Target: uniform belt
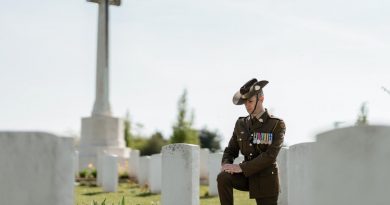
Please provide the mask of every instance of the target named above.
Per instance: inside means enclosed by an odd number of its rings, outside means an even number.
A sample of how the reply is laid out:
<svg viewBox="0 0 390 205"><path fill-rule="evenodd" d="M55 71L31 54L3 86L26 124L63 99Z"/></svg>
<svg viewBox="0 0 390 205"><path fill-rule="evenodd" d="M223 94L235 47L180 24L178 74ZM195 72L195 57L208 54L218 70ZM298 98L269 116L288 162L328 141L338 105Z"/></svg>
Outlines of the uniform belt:
<svg viewBox="0 0 390 205"><path fill-rule="evenodd" d="M254 155L250 156L244 156L245 161L249 161L257 157L259 155Z"/></svg>

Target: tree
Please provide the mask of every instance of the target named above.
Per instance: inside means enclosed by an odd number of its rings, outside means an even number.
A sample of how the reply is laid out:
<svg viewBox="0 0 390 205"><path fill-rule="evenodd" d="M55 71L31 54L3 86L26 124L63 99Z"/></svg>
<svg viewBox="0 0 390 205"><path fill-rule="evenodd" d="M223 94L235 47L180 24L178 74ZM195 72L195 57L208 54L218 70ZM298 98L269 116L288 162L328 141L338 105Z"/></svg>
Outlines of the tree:
<svg viewBox="0 0 390 205"><path fill-rule="evenodd" d="M221 137L218 133L217 131L211 131L206 128L204 128L200 130L199 135L199 139L201 148L207 148L212 152L214 152L221 149L220 145Z"/></svg>
<svg viewBox="0 0 390 205"><path fill-rule="evenodd" d="M164 139L162 134L159 132L155 132L152 136L148 138L140 136L134 138L133 141L133 146L132 148L139 150L140 150L140 155L143 156L149 155L156 154L161 152L161 148L165 145L168 144L168 140Z"/></svg>
<svg viewBox="0 0 390 205"><path fill-rule="evenodd" d="M187 90L184 90L183 93L179 99L178 104L178 111L177 122L174 124L173 129L173 133L170 139L171 144L172 143L182 143L199 144L199 139L197 130L193 128L192 128L194 116L194 112L191 113L191 115L190 119L187 119Z"/></svg>
<svg viewBox="0 0 390 205"><path fill-rule="evenodd" d="M368 111L367 102L363 102L360 108L360 113L359 111L358 117L356 123L356 125L368 125Z"/></svg>
<svg viewBox="0 0 390 205"><path fill-rule="evenodd" d="M156 154L161 152L161 148L168 143L168 141L164 139L162 134L160 132L156 132L148 139L145 145L140 151L142 156Z"/></svg>

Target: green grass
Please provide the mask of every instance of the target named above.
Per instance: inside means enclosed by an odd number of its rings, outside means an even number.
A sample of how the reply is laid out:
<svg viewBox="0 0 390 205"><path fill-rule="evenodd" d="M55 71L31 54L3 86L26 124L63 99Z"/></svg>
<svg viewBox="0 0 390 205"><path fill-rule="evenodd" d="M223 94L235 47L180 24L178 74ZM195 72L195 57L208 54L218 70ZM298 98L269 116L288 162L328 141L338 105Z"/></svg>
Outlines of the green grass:
<svg viewBox="0 0 390 205"><path fill-rule="evenodd" d="M100 204L105 199L106 205L118 204L122 199L123 196L125 200L125 205L161 205L160 198L160 194L151 194L147 189L143 189L134 183L131 182L127 183L120 183L118 189L116 193L104 193L101 187L79 186L75 186L75 204L80 205L92 205L94 200ZM219 205L219 200L218 196L214 197L209 197L207 193L208 193L208 187L202 185L200 188L200 205ZM235 190L234 191L235 204L240 205L254 205L256 204L254 200L249 198L248 193Z"/></svg>

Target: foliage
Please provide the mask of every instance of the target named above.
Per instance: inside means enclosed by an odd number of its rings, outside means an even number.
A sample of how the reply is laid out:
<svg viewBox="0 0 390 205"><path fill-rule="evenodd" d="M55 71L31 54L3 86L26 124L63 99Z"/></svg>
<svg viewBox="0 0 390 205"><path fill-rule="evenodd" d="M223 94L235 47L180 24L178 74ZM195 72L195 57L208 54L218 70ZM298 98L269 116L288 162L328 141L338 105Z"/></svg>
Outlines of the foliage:
<svg viewBox="0 0 390 205"><path fill-rule="evenodd" d="M90 172L90 174L93 178L97 178L97 170L96 169L92 169Z"/></svg>
<svg viewBox="0 0 390 205"><path fill-rule="evenodd" d="M142 137L136 137L133 139L133 143L131 144L133 144L132 148L139 150L143 150L144 146L145 148L148 142L148 138Z"/></svg>
<svg viewBox="0 0 390 205"><path fill-rule="evenodd" d="M142 156L156 154L161 152L161 148L165 145L168 144L168 141L164 139L162 134L160 132L156 132L148 139L145 145L141 150L140 148L140 155Z"/></svg>
<svg viewBox="0 0 390 205"><path fill-rule="evenodd" d="M199 135L197 131L193 128L192 128L194 116L194 112L192 112L190 119L187 119L188 110L187 109L187 92L185 89L180 97L178 103L178 111L177 122L174 124L173 129L173 133L170 139L171 144L172 143L182 143L199 144Z"/></svg>
<svg viewBox="0 0 390 205"><path fill-rule="evenodd" d="M161 147L169 143L168 142L168 141L164 139L163 135L159 132L155 132L150 138L141 137L137 137L133 139L133 148L140 150L140 155L142 156L156 154L161 152Z"/></svg>
<svg viewBox="0 0 390 205"><path fill-rule="evenodd" d="M118 205L125 205L125 201L123 196L121 202L118 202ZM105 198L101 204L102 205L106 205L105 201L107 200ZM95 201L93 201L93 205L100 205ZM111 204L114 205L114 203Z"/></svg>
<svg viewBox="0 0 390 205"><path fill-rule="evenodd" d="M79 177L83 178L87 178L85 177L89 174L88 173L87 169L85 169L79 172Z"/></svg>
<svg viewBox="0 0 390 205"><path fill-rule="evenodd" d="M201 148L207 148L212 152L214 152L221 149L220 145L221 137L218 133L217 131L211 131L206 128L204 128L199 131L199 139Z"/></svg>
<svg viewBox="0 0 390 205"><path fill-rule="evenodd" d="M358 117L356 123L356 125L368 125L368 111L367 102L363 102L360 108L360 113L359 111Z"/></svg>
<svg viewBox="0 0 390 205"><path fill-rule="evenodd" d="M79 177L82 178L96 178L97 174L97 172L96 168L92 167L91 168L87 168L82 170L82 171L79 172Z"/></svg>
<svg viewBox="0 0 390 205"><path fill-rule="evenodd" d="M126 172L119 172L119 179L128 179L129 178L129 174Z"/></svg>

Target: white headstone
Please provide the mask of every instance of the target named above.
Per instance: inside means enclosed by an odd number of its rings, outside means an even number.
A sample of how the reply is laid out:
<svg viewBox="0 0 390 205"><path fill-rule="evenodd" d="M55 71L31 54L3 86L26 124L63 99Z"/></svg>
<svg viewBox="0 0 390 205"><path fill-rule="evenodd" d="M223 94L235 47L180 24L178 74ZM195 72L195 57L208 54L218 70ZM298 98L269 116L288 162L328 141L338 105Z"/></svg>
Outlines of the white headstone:
<svg viewBox="0 0 390 205"><path fill-rule="evenodd" d="M162 205L199 205L199 185L200 187L199 179L200 161L199 157L200 153L200 148L196 145L179 143L177 144L173 144L167 145L162 148L162 192L161 197Z"/></svg>
<svg viewBox="0 0 390 205"><path fill-rule="evenodd" d="M117 191L118 183L118 157L115 155L109 154L105 154L102 161L103 161L102 172L102 185L103 191L108 192L115 192Z"/></svg>
<svg viewBox="0 0 390 205"><path fill-rule="evenodd" d="M209 196L218 196L217 180L216 182L217 177L220 172L221 168L221 164L223 153L221 152L217 153L211 153L209 156L208 164L209 166L209 191L208 189Z"/></svg>
<svg viewBox="0 0 390 205"><path fill-rule="evenodd" d="M282 147L280 150L280 151L277 158L277 162L279 169L279 173L280 185L281 193L279 194L278 201L278 205L288 205L288 169L287 164L288 160L287 158L288 148Z"/></svg>
<svg viewBox="0 0 390 205"><path fill-rule="evenodd" d="M105 149L107 153L109 153L118 156L118 162L120 169L126 171L127 174L128 170L128 160L130 155L131 149L126 147L122 148L123 147L104 147L104 151Z"/></svg>
<svg viewBox="0 0 390 205"><path fill-rule="evenodd" d="M140 157L140 164L139 175L139 179L138 184L142 187L149 184L149 177L148 179L149 170L150 160L150 156L142 156L144 157Z"/></svg>
<svg viewBox="0 0 390 205"><path fill-rule="evenodd" d="M327 204L338 205L343 205L347 204L356 205L379 204L390 204L390 179L389 175L390 171L390 126L355 126L330 131L318 135L313 150L313 169L312 184L309 201L310 204L323 205Z"/></svg>
<svg viewBox="0 0 390 205"><path fill-rule="evenodd" d="M102 186L103 174L102 175L103 171L103 165L104 167L103 163L105 155L107 154L105 150L103 149L99 149L97 153L97 164L94 166L96 166L97 176L97 184L98 186Z"/></svg>
<svg viewBox="0 0 390 205"><path fill-rule="evenodd" d="M139 179L139 169L140 151L138 150L133 150L133 148L130 152L129 161L129 177L135 179L137 182Z"/></svg>
<svg viewBox="0 0 390 205"><path fill-rule="evenodd" d="M209 154L210 152L208 148L203 148L201 149L200 150L200 182L203 184L208 184L208 160Z"/></svg>
<svg viewBox="0 0 390 205"><path fill-rule="evenodd" d="M313 166L312 161L312 155L313 147L314 143L309 142L303 143L295 144L289 147L287 156L288 160L287 162L288 172L287 178L288 190L288 199L289 205L312 205L308 203L308 196L311 190L312 176L312 170Z"/></svg>
<svg viewBox="0 0 390 205"><path fill-rule="evenodd" d="M75 176L78 176L79 174L79 153L76 149L74 152L74 172Z"/></svg>
<svg viewBox="0 0 390 205"><path fill-rule="evenodd" d="M0 204L17 205L23 204L36 205L74 205L74 157L73 138L63 137L59 137L51 134L40 132L0 132Z"/></svg>
<svg viewBox="0 0 390 205"><path fill-rule="evenodd" d="M161 193L161 185L162 165L162 154L155 154L150 156L150 161L149 168L148 173L149 171L149 188L152 194L153 193Z"/></svg>

